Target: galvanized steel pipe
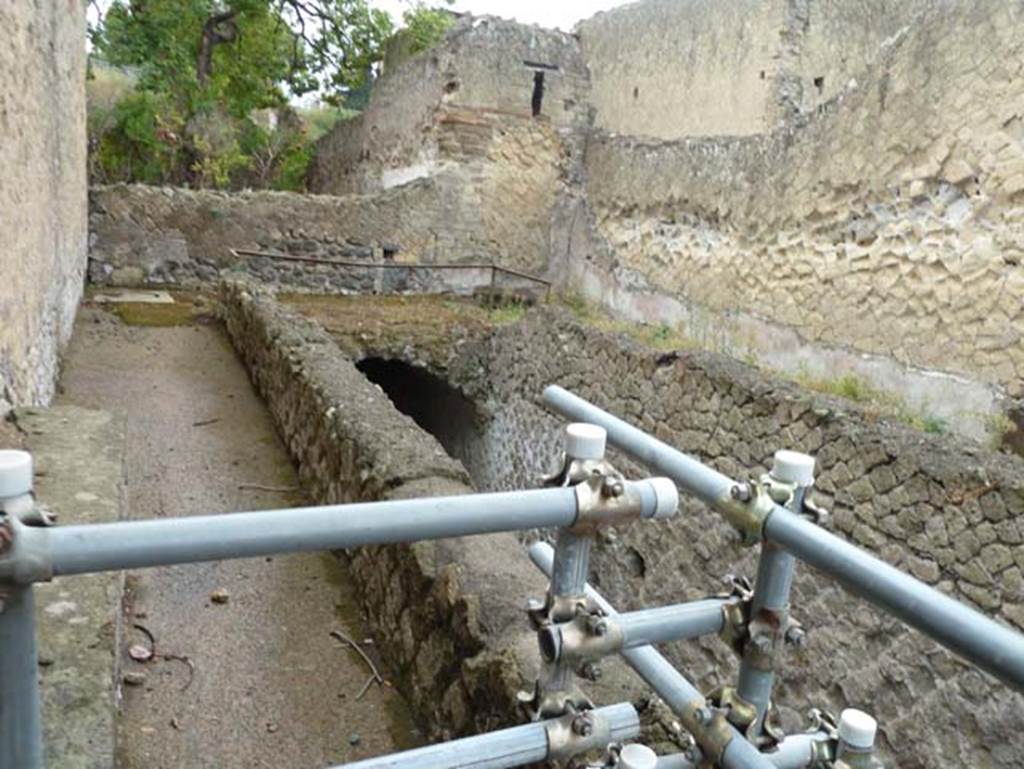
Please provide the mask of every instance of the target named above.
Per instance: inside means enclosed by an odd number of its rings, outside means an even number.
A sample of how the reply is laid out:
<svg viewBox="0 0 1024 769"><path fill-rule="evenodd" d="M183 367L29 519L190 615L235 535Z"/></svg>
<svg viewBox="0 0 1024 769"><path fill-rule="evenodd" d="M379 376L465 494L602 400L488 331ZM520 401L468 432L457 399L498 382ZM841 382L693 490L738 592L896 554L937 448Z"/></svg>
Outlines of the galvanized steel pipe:
<svg viewBox="0 0 1024 769"><path fill-rule="evenodd" d="M872 602L1013 687L1024 694L1024 636L934 589L826 531L812 522L777 506L765 523L765 535L769 541L780 545L808 564L832 576L851 592Z"/></svg>
<svg viewBox="0 0 1024 769"><path fill-rule="evenodd" d="M649 646L622 650L621 655L630 666L666 703L680 718L687 718L694 703L706 701L704 696L658 652ZM772 765L758 752L756 748L733 728L729 727L732 734L721 761L722 769L772 769ZM550 575L553 564L553 549L547 543L539 542L529 547L529 556L543 573ZM619 613L598 593L587 584L586 595L610 617Z"/></svg>
<svg viewBox="0 0 1024 769"><path fill-rule="evenodd" d="M639 429L612 415L583 399L556 385L551 385L544 390L543 399L550 407L567 418L599 425L605 429L610 443L651 468L655 468L672 479L684 490L710 505L726 495L735 482L726 476L706 466L699 461L650 436Z"/></svg>
<svg viewBox="0 0 1024 769"><path fill-rule="evenodd" d="M366 545L414 541L537 528L570 526L577 517L577 495L572 487L263 511L35 529L31 535L51 566L54 576L286 553L335 549ZM632 482L641 501L641 517L652 517L660 510L660 484L645 480Z"/></svg>
<svg viewBox="0 0 1024 769"><path fill-rule="evenodd" d="M625 649L677 640L692 639L721 632L724 622L723 607L730 599L708 599L681 604L617 614L611 621L621 629Z"/></svg>
<svg viewBox="0 0 1024 769"><path fill-rule="evenodd" d="M548 722L537 722L477 736L445 742L417 749L342 765L333 769L506 769L544 761L549 757ZM610 739L614 742L636 738L639 733L639 717L631 704L619 704L593 709L594 716L607 720L610 728Z"/></svg>
<svg viewBox="0 0 1024 769"><path fill-rule="evenodd" d="M823 732L791 734L784 738L774 750L762 754L775 769L810 769L814 757L814 747L817 743L829 741L829 736ZM699 765L688 754L678 753L658 757L656 769L698 769Z"/></svg>
<svg viewBox="0 0 1024 769"><path fill-rule="evenodd" d="M798 558L835 578L851 592L870 601L1020 691L1024 693L1024 636L935 590L777 504L765 523L764 534L767 541L781 545ZM731 479L557 386L549 386L544 392L544 400L556 411L572 419L584 420L605 427L610 443L650 467L668 475L684 490L711 505L735 484Z"/></svg>
<svg viewBox="0 0 1024 769"><path fill-rule="evenodd" d="M2 596L3 605L0 614L0 765L20 769L43 769L41 710L39 692L33 592L33 586L6 587Z"/></svg>

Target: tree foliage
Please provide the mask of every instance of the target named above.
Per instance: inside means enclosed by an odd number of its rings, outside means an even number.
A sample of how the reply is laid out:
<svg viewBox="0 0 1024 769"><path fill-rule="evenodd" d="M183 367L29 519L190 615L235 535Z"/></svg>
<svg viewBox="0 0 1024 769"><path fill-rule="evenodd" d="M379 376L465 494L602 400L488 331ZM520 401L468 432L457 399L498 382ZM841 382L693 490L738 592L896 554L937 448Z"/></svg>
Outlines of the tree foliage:
<svg viewBox="0 0 1024 769"><path fill-rule="evenodd" d="M90 97L90 169L96 181L130 181L223 187L262 186L301 189L311 153L312 133L345 115L344 107L363 108L368 98L374 71L394 30L387 13L370 8L366 0L111 0L90 30L94 76L113 73L132 82L132 88L116 100ZM451 13L427 6L420 0L410 0L403 18L413 53L436 44L452 21ZM289 102L313 93L329 107L317 113L317 126L301 118Z"/></svg>
<svg viewBox="0 0 1024 769"><path fill-rule="evenodd" d="M413 54L426 50L434 46L443 36L445 32L454 22L453 14L442 8L428 6L422 2L417 2L403 13L403 19L405 26L403 33L410 41L409 51ZM454 0L446 0L450 3Z"/></svg>
<svg viewBox="0 0 1024 769"><path fill-rule="evenodd" d="M111 64L138 68L141 89L174 94L178 98L220 104L235 114L283 103L289 95L300 96L319 88L328 103L342 103L346 92L361 85L381 55L383 44L392 33L392 22L387 13L369 8L364 0L131 0L115 0L92 33L94 50Z"/></svg>
<svg viewBox="0 0 1024 769"><path fill-rule="evenodd" d="M348 95L365 85L393 27L388 14L369 8L365 0L114 0L91 32L94 56L135 75L136 90L104 115L109 129L91 141L95 154L92 165L99 178L203 186L226 186L249 182L300 184L303 166L309 159L302 122L288 119L290 98L317 91L324 102L339 107ZM254 121L257 110L277 110L285 120ZM275 169L264 165L268 157L273 158Z"/></svg>

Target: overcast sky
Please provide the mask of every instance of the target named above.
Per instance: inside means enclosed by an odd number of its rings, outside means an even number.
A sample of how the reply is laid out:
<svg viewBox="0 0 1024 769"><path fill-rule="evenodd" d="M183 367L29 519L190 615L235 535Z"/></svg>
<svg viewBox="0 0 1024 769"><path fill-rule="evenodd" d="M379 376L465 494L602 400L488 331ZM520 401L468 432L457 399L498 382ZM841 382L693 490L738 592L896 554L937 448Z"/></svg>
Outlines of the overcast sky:
<svg viewBox="0 0 1024 769"><path fill-rule="evenodd" d="M570 31L576 22L601 11L623 4L629 0L457 0L451 7L455 11L472 13L478 15L488 14L516 20L522 23L533 24ZM399 0L370 0L370 5L388 11L399 23L403 10L409 6Z"/></svg>

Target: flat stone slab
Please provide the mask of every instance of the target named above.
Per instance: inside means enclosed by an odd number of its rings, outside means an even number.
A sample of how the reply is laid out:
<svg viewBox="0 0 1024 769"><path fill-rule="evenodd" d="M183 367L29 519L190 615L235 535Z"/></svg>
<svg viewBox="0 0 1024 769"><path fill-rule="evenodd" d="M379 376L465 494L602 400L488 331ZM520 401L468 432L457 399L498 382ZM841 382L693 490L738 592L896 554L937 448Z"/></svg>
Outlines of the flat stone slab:
<svg viewBox="0 0 1024 769"><path fill-rule="evenodd" d="M174 298L167 291L121 290L115 290L94 294L91 298L92 302L101 304L118 303L170 304L175 302Z"/></svg>
<svg viewBox="0 0 1024 769"><path fill-rule="evenodd" d="M125 575L116 572L60 578L36 587L39 656L47 769L113 769L114 763L115 716L119 694L120 611ZM119 520L122 514L122 472L125 435L123 422L107 412L71 406L58 406L47 409L22 409L15 412L16 425L25 433L25 448L34 454L36 495L40 502L59 516L59 524L99 523Z"/></svg>

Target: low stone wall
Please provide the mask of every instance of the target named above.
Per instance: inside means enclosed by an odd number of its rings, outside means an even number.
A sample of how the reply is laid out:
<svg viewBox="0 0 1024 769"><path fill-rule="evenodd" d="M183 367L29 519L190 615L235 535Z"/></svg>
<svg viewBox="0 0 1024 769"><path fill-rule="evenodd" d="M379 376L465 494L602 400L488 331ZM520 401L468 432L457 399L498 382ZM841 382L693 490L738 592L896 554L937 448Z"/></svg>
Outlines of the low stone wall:
<svg viewBox="0 0 1024 769"><path fill-rule="evenodd" d="M542 596L545 586L512 534L500 534L399 546L366 547L350 553L350 565L382 654L393 665L403 691L433 738L484 730L515 721L515 692L532 680L531 660L536 657L535 642L519 606L526 595ZM227 329L258 390L262 393L312 498L323 504L471 493L470 479L461 464L448 456L438 442L397 411L379 388L369 383L319 325L304 319L242 282L227 285L224 296Z"/></svg>
<svg viewBox="0 0 1024 769"><path fill-rule="evenodd" d="M95 284L129 285L152 284L202 285L217 281L222 271L229 270L267 281L323 291L362 291L373 287L375 270L234 256L231 249L279 253L298 258L345 262L428 264L435 263L492 264L543 275L548 266L548 234L546 226L553 191L539 208L532 202L514 205L524 197L516 174L486 174L480 190L467 186L461 174L452 171L413 181L394 189L363 195L310 195L282 192L224 192L126 184L93 187L90 192L90 281ZM462 289L468 279L461 271L436 272L404 279L429 283L431 290Z"/></svg>
<svg viewBox="0 0 1024 769"><path fill-rule="evenodd" d="M145 283L177 283L188 285L215 282L223 269L238 270L265 279L286 265L232 256L230 248L275 252L305 258L371 261L387 256L404 261L457 260L447 247L437 250L436 223L455 214L443 204L437 183L425 182L405 187L402 191L374 196L329 197L276 192L230 193L132 185L93 187L90 192L90 281L97 284L134 285ZM336 268L336 281L344 280L345 272Z"/></svg>
<svg viewBox="0 0 1024 769"><path fill-rule="evenodd" d="M446 356L405 341L395 342L392 357L428 366L471 399L481 417L479 433L466 442L465 462L480 489L510 488L527 482L548 468L549 455L541 449L555 439L562 423L540 406L540 395L547 384L560 384L738 479L765 471L776 448L792 448L813 454L819 464L815 497L833 512L834 531L944 592L1022 630L1024 622L1024 460L977 448L973 443L922 433L866 415L851 403L820 396L717 354L656 351L620 335L589 328L565 311L541 307L484 338L454 345ZM860 706L879 718L883 750L900 768L962 766L1011 769L1024 763L1024 699L806 567L799 568L793 595L794 616L808 627L809 648L787 654L775 697L786 729L801 728L807 708ZM739 549L728 526L702 506L688 501L681 515L661 526L636 526L604 536L595 549L592 579L614 604L633 609L699 598L720 590L725 573L755 575L757 553ZM735 657L717 638L666 647L669 656L705 691L735 679ZM353 328L353 343L374 345L374 355L388 355L386 337L363 340ZM622 467L637 469L619 456Z"/></svg>

